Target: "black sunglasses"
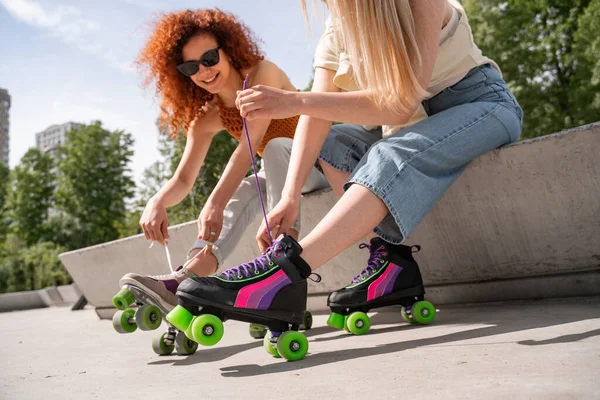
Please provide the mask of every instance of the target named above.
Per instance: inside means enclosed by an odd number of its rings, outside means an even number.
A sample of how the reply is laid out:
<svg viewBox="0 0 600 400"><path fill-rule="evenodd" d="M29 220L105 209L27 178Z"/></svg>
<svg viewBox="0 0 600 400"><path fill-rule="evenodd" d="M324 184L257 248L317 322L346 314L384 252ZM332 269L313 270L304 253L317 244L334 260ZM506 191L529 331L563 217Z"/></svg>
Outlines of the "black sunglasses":
<svg viewBox="0 0 600 400"><path fill-rule="evenodd" d="M209 50L203 54L199 60L193 60L185 62L177 66L178 71L184 75L190 77L196 74L199 70L199 65L201 64L206 67L211 67L217 65L220 61L220 57L219 50L222 46L217 46L219 47Z"/></svg>

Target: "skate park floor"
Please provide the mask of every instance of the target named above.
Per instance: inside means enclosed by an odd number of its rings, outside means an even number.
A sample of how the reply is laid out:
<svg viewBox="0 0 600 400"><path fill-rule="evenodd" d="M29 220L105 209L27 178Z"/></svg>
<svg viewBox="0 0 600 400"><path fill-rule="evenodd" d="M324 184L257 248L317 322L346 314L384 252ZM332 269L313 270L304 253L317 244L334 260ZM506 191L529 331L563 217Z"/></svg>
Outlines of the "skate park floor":
<svg viewBox="0 0 600 400"><path fill-rule="evenodd" d="M136 332L126 335L115 333L110 321L99 320L91 307L78 311L58 307L0 314L0 399L178 399L348 399L371 398L398 399L599 399L598 384L600 380L600 297L462 306L440 306L435 322L428 326L411 326L402 320L399 310L388 309L370 314L372 323L368 336L353 336L326 326L327 315L316 315L313 329L308 332L310 351L303 361L289 362L267 356L261 341L250 338L247 324L231 321L225 322L225 335L219 344L209 348L200 348L191 356L156 356L151 349L152 338L164 330L164 326L153 332Z"/></svg>

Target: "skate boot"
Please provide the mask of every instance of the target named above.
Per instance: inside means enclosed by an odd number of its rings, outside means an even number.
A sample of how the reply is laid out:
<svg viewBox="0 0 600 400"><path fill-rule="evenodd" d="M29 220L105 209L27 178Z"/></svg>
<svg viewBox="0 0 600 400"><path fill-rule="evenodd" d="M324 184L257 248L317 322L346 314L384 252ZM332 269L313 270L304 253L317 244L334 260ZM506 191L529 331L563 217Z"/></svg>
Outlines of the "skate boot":
<svg viewBox="0 0 600 400"><path fill-rule="evenodd" d="M177 305L177 297L175 293L180 283L189 277L196 276L181 266L175 271L166 275L148 276L131 273L125 275L119 282L123 289L113 297L113 304L119 311L113 315L113 326L118 333L133 333L138 327L144 331L158 329L161 324L163 316L167 314ZM183 355L193 354L197 348L197 344L187 338L183 332L179 332L176 328L168 324L168 331L153 340L152 347L156 354L163 355L171 354L174 350ZM129 308L135 303L137 309Z"/></svg>
<svg viewBox="0 0 600 400"><path fill-rule="evenodd" d="M424 300L424 288L419 268L412 255L412 248L407 246L390 244L379 238L373 238L369 245L362 243L359 248L368 248L370 252L367 267L347 286L331 293L328 299L328 305L332 312L327 320L328 325L339 329L343 329L356 335L362 335L367 333L370 327L370 319L366 313L371 309L395 305L402 305L401 314L408 323L423 324L428 324L433 321L436 313L435 307L429 302Z"/></svg>
<svg viewBox="0 0 600 400"><path fill-rule="evenodd" d="M270 331L264 338L264 347L269 354L292 361L301 359L307 354L308 342L304 334L297 331L304 320L307 292L307 279L311 274L311 269L300 256L302 249L294 239L285 235L282 240L273 244L263 255L250 262L230 269L218 275L203 278L197 277L182 282L178 289L179 304L165 318L176 328L185 332L188 337L205 346L215 345L222 338L224 330L223 321L230 319L267 326Z"/></svg>

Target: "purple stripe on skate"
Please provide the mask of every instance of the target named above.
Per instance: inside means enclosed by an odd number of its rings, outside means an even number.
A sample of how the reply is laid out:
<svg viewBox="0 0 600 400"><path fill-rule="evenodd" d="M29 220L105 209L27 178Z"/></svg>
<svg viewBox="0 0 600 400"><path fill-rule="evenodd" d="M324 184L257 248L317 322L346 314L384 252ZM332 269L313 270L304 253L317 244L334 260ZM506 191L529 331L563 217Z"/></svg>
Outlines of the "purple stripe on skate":
<svg viewBox="0 0 600 400"><path fill-rule="evenodd" d="M264 310L269 308L276 294L284 287L291 284L291 280L285 275L285 279L279 282L269 290L261 296L257 305L256 309Z"/></svg>
<svg viewBox="0 0 600 400"><path fill-rule="evenodd" d="M234 306L239 308L260 309L265 309L269 307L274 297L279 290L285 286L291 283L291 281L283 271L279 270L274 274L267 278L256 283L246 286L239 291Z"/></svg>
<svg viewBox="0 0 600 400"><path fill-rule="evenodd" d="M390 263L383 274L369 286L368 295L368 299L369 301L380 297L391 292L393 288L396 279L403 268L393 263Z"/></svg>
<svg viewBox="0 0 600 400"><path fill-rule="evenodd" d="M175 279L172 279L168 280L162 281L166 288L168 290L174 294L176 294L179 283Z"/></svg>

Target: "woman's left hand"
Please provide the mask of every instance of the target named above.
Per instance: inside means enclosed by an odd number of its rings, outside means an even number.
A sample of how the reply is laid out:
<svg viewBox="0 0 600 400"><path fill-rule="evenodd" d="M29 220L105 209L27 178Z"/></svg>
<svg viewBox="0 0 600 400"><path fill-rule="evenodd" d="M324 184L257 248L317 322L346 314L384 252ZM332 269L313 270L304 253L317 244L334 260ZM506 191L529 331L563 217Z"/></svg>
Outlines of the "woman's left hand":
<svg viewBox="0 0 600 400"><path fill-rule="evenodd" d="M248 120L261 119L282 119L298 115L299 97L297 92L288 91L263 85L258 85L245 90L237 92L236 106L240 111L241 116Z"/></svg>

